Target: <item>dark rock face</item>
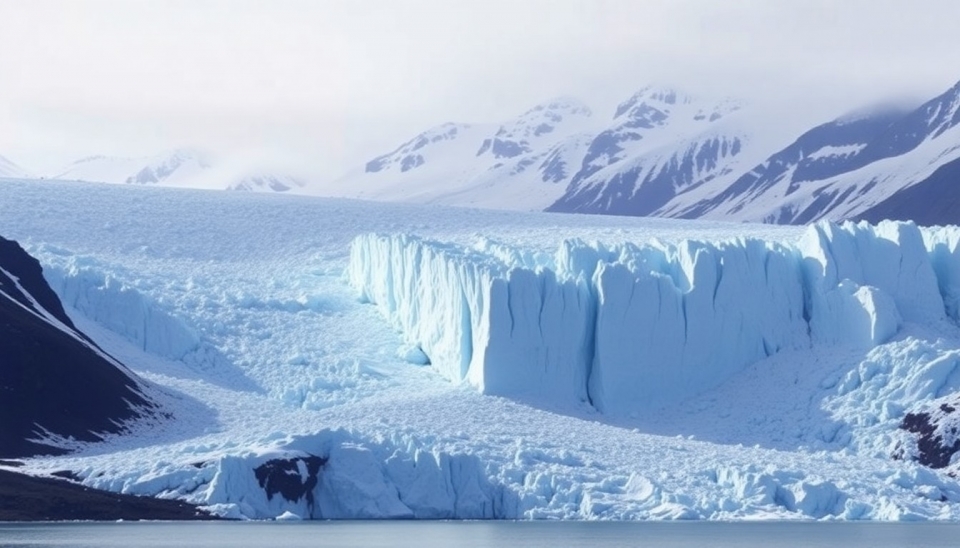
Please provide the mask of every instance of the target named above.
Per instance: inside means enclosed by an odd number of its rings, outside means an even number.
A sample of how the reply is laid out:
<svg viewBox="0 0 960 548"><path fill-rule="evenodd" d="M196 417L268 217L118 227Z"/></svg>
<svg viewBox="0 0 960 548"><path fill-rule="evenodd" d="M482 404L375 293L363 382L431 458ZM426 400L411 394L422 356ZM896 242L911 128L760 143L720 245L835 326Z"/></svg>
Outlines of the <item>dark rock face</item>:
<svg viewBox="0 0 960 548"><path fill-rule="evenodd" d="M122 432L122 423L153 411L156 407L143 393L133 375L76 329L65 313L59 300L43 278L41 265L15 242L0 238L0 458L14 458L40 454L57 454L65 451L33 441L45 432L58 436L83 441L98 441L103 433Z"/></svg>
<svg viewBox="0 0 960 548"><path fill-rule="evenodd" d="M949 466L954 455L960 452L960 413L956 413L960 405L960 395L955 394L932 402L929 408L908 413L902 419L899 428L914 435L909 445L898 447L893 456L894 458L914 460L930 468L945 468Z"/></svg>
<svg viewBox="0 0 960 548"><path fill-rule="evenodd" d="M926 226L956 224L960 224L960 160L955 160L941 166L925 180L903 189L858 216L858 220L866 220L874 224L883 219L900 220L911 220L920 225Z"/></svg>
<svg viewBox="0 0 960 548"><path fill-rule="evenodd" d="M636 164L633 168L620 170L602 184L592 185L579 185L572 182L565 194L547 209L547 211L639 216L651 215L681 192L690 190L710 180L718 174L722 162L740 153L743 146L739 138L714 137L693 144L685 149L678 149L677 153L665 159Z"/></svg>
<svg viewBox="0 0 960 548"><path fill-rule="evenodd" d="M496 159L497 158L512 158L531 151L530 147L526 143L513 141L508 139L494 138L492 144L492 151Z"/></svg>
<svg viewBox="0 0 960 548"><path fill-rule="evenodd" d="M563 156L561 148L558 147L553 149L542 163L539 168L542 174L541 179L545 182L557 183L565 180L570 175L570 167Z"/></svg>
<svg viewBox="0 0 960 548"><path fill-rule="evenodd" d="M288 501L295 502L304 498L312 509L315 503L313 492L319 481L319 472L327 462L326 458L310 455L309 456L286 459L272 459L253 470L260 486L267 494L268 500L272 500L275 495L279 495Z"/></svg>
<svg viewBox="0 0 960 548"><path fill-rule="evenodd" d="M34 477L0 469L0 521L99 520L206 520L217 519L192 505L179 501L167 500L105 492L58 479Z"/></svg>
<svg viewBox="0 0 960 548"><path fill-rule="evenodd" d="M401 162L401 172L405 172L420 166L424 164L424 159L422 155L418 154L414 155L409 155L404 157Z"/></svg>
<svg viewBox="0 0 960 548"><path fill-rule="evenodd" d="M875 111L855 119L839 119L814 128L802 135L793 143L743 175L717 196L688 208L679 216L694 219L719 208L734 213L776 188L787 198L803 186L816 188L813 201L801 210L785 206L764 220L766 222L802 224L817 220L835 211L840 211L851 200L868 193L877 183L869 178L845 187L834 187L830 179L849 174L877 162L909 153L925 142L960 124L960 82L949 90L913 110L888 109ZM960 167L956 161L944 164L926 180L916 181L856 217L873 222L884 219L912 220L920 224L948 224L960 222L960 202L954 184Z"/></svg>
<svg viewBox="0 0 960 548"><path fill-rule="evenodd" d="M860 168L876 159L868 149L870 144L891 127L903 114L898 111L884 111L854 120L837 120L818 126L803 134L792 144L775 154L740 177L726 189L711 200L697 203L682 214L684 218L697 218L721 206L731 207L734 212L776 186L785 186L784 196L789 196L798 190L801 184L815 185L826 179ZM841 203L835 195L826 200L827 194L821 193L824 198L796 215L767 220L772 222L801 224L817 218L831 209L827 206ZM847 153L819 155L817 152L833 148L839 151L847 147Z"/></svg>
<svg viewBox="0 0 960 548"><path fill-rule="evenodd" d="M396 164L403 173L419 167L425 164L425 158L420 151L429 145L445 141L456 140L462 130L470 126L451 124L445 124L424 132L389 153L377 157L365 164L365 173L375 173L387 170Z"/></svg>

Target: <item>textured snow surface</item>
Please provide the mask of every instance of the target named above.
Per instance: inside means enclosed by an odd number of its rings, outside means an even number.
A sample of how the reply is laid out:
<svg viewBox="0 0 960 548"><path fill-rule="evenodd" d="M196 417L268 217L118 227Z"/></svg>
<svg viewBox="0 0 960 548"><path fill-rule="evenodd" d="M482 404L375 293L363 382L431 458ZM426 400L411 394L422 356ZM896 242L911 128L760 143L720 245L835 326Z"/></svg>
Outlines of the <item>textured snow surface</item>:
<svg viewBox="0 0 960 548"><path fill-rule="evenodd" d="M0 184L0 233L19 240L38 258L79 328L150 383L173 418L61 457L30 459L23 469L39 474L70 469L91 487L193 500L227 516L254 518L466 517L602 519L960 519L960 484L940 471L889 457L905 437L897 427L906 413L960 389L957 363L958 235L954 229L919 230L909 225L798 228L485 211L268 195L52 182L5 181ZM844 312L817 315L824 305ZM656 310L640 304L661 298ZM634 387L647 401L626 395Z"/></svg>

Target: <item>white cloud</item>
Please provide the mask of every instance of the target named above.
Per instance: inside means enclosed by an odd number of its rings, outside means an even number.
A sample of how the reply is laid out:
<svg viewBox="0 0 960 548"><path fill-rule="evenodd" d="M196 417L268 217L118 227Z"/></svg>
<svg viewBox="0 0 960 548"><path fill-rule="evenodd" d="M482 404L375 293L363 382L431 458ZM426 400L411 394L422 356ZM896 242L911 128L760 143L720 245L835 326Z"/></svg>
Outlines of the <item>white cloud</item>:
<svg viewBox="0 0 960 548"><path fill-rule="evenodd" d="M381 1L32 1L0 0L0 153L36 169L91 153L138 155L185 144L199 144L228 153L240 150L309 164L330 177L430 126L447 120L490 121L508 117L555 95L578 95L604 112L647 82L674 84L695 93L736 95L755 100L773 99L792 104L797 115L826 117L888 95L933 95L960 79L960 37L953 28L960 15L960 4L951 0L910 2L888 0L716 1L679 0Z"/></svg>

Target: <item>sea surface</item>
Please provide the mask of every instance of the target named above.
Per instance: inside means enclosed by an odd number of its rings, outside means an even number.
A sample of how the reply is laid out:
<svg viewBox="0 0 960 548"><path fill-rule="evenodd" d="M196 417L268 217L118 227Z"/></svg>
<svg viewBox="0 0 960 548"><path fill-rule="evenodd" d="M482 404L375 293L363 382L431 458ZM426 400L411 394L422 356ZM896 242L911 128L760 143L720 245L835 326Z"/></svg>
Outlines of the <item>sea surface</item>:
<svg viewBox="0 0 960 548"><path fill-rule="evenodd" d="M960 538L960 523L848 523L772 522L725 523L709 522L678 523L644 522L379 522L328 522L160 523L152 522L104 523L0 524L0 546L5 547L183 547L245 546L322 547L360 546L367 547L415 546L423 548L444 547L595 547L618 546L683 547L819 547L823 546L864 547L956 547Z"/></svg>

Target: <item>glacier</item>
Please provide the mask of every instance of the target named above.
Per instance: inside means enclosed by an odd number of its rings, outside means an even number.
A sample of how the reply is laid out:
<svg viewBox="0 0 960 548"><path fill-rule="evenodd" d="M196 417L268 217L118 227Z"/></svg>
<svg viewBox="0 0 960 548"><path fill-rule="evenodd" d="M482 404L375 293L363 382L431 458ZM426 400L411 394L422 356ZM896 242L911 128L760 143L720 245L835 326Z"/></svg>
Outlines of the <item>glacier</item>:
<svg viewBox="0 0 960 548"><path fill-rule="evenodd" d="M924 324L944 320L947 308L956 310L956 272L960 271L956 237L936 246L926 244L923 231L911 223L881 222L879 225L822 223L810 226L795 245L771 244L755 238L713 243L688 239L677 244L607 245L565 239L554 254L525 254L523 249L504 249L488 242L469 248L405 235L359 235L351 245L349 279L363 300L372 302L411 342L421 348L435 369L450 380L470 384L485 394L558 400L561 403L587 402L602 413L633 414L682 400L717 386L747 365L785 349L807 348L814 344L857 346L866 350L891 339L905 321ZM927 231L926 242L940 242L944 237L938 231Z"/></svg>
<svg viewBox="0 0 960 548"><path fill-rule="evenodd" d="M383 518L960 520L960 484L952 475L956 462L939 469L925 466L916 433L902 427L907 417L936 414L960 389L960 337L956 326L960 280L960 233L954 228L920 228L907 224L822 224L806 228L472 210L430 206L108 185L10 180L0 185L0 233L18 239L40 262L72 321L104 350L142 378L171 419L141 422L96 444L70 443L68 455L23 459L18 471L41 475L69 472L80 484L118 492L186 500L237 519Z"/></svg>

